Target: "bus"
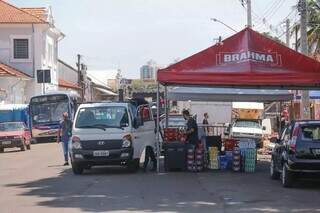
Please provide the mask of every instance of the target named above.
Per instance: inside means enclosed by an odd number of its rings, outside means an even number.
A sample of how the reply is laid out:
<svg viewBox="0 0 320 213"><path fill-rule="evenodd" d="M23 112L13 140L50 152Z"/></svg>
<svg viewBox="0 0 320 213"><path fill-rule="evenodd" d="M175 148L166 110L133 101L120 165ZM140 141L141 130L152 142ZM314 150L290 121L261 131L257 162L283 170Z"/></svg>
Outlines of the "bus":
<svg viewBox="0 0 320 213"><path fill-rule="evenodd" d="M67 92L56 92L54 93L47 93L49 94L35 96L30 99L29 107L30 121L30 126L32 137L32 142L36 143L40 141L56 141L57 132L59 128L59 124L62 118L62 114L67 111L70 119L73 120L77 107L80 102L80 97L77 93Z"/></svg>

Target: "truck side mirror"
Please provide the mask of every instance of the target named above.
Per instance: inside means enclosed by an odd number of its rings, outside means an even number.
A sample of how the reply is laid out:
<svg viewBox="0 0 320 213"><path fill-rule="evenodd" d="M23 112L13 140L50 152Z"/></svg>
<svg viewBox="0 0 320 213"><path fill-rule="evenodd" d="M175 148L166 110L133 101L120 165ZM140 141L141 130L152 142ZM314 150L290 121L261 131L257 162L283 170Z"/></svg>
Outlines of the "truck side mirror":
<svg viewBox="0 0 320 213"><path fill-rule="evenodd" d="M263 126L262 129L263 130L265 131L266 130L266 126Z"/></svg>

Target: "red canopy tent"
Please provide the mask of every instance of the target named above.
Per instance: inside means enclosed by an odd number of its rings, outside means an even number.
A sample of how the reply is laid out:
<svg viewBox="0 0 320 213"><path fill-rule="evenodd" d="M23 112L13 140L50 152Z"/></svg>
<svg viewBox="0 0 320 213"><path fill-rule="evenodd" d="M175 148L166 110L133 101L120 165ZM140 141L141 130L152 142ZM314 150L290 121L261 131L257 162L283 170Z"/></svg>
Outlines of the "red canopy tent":
<svg viewBox="0 0 320 213"><path fill-rule="evenodd" d="M219 43L185 59L164 69L158 70L157 77L158 82L164 85L178 85L176 84L191 85L223 86L232 87L261 87L294 88L312 88L320 86L320 63L313 59L297 52L279 43L256 32L249 28L245 29Z"/></svg>
<svg viewBox="0 0 320 213"><path fill-rule="evenodd" d="M261 87L265 88L306 89L320 87L320 63L313 59L297 52L277 42L254 31L250 27L245 29L217 44L191 56L183 60L164 69L158 70L157 79L160 84L165 85L165 96L167 95L167 85L192 85L203 86L226 87L235 87L239 88L244 87L254 88ZM158 156L158 172L159 170L159 157L160 153L159 130L159 85L158 83L157 103L157 126ZM165 103L166 116L168 114L167 105L167 100Z"/></svg>

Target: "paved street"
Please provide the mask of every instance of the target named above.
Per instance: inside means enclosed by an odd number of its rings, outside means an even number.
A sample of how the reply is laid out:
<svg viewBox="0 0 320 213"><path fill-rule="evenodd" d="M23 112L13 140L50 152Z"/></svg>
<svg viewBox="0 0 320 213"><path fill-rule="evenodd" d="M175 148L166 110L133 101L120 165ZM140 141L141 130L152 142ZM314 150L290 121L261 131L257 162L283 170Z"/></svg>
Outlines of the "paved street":
<svg viewBox="0 0 320 213"><path fill-rule="evenodd" d="M63 162L60 147L56 144L38 144L32 146L32 151L20 152L12 151L0 154L0 213L39 212L49 213L54 212L150 212L309 212L320 212L320 183L312 181L305 183L298 183L294 189L286 189L282 188L279 181L273 181L268 178L267 162L259 162L258 171L254 174L235 174L231 172L182 173L146 173L129 174L121 169L108 169L104 168L94 169L81 176L74 176L70 168L61 166Z"/></svg>

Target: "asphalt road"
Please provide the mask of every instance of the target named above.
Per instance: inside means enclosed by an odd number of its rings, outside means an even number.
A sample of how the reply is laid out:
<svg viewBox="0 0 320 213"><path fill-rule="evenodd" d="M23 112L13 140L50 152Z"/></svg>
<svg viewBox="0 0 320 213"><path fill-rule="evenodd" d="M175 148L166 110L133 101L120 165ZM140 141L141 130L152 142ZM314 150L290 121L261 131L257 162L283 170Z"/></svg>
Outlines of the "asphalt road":
<svg viewBox="0 0 320 213"><path fill-rule="evenodd" d="M250 174L224 172L186 173L180 172L156 174L139 172L135 174L129 174L124 169L97 168L87 172L81 176L74 176L70 168L61 166L63 160L60 147L56 144L37 144L32 146L31 151L19 152L12 151L0 154L0 213L20 213L83 212L233 212L320 212L320 181L301 181L297 183L294 189L283 189L279 181L272 181L268 175L268 164L266 160L259 161L259 165L256 173Z"/></svg>

